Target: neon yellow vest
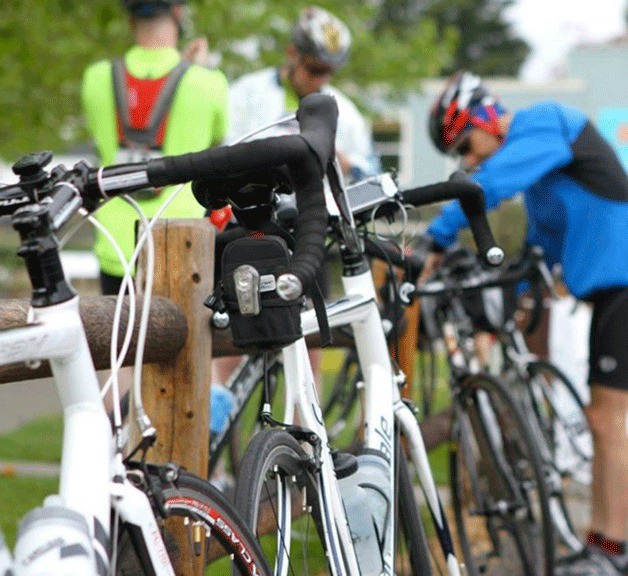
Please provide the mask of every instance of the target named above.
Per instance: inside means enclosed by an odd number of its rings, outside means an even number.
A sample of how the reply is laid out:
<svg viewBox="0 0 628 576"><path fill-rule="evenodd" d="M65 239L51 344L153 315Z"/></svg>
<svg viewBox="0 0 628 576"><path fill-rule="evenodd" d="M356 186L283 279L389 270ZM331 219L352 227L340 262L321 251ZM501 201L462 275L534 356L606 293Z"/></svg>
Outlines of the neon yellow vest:
<svg viewBox="0 0 628 576"><path fill-rule="evenodd" d="M218 143L225 137L227 126L227 81L222 72L191 65L180 80L169 114L163 146L163 154L173 155L202 150ZM118 148L117 126L111 62L103 60L88 67L84 73L82 89L82 102L89 129L93 137L103 166L114 163ZM125 64L130 74L139 78L159 78L169 73L181 59L175 48L148 49L136 46L125 54ZM96 213L96 217L109 231L119 243L126 258L130 258L134 250L136 213L127 203L119 199L113 199ZM162 216L169 218L203 217L204 209L195 201L188 183ZM123 276L123 268L111 244L100 232L96 232L94 249L103 272L115 276ZM175 188L165 188L159 197L140 201L140 205L149 218L155 214Z"/></svg>

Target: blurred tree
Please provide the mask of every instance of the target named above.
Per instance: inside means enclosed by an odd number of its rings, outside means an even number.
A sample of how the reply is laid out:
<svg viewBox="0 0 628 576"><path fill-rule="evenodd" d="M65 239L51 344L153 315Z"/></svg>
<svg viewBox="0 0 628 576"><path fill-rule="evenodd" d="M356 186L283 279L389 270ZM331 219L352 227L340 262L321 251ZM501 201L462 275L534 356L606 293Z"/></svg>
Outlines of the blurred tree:
<svg viewBox="0 0 628 576"><path fill-rule="evenodd" d="M20 0L20 2L4 2L0 25L0 157L13 160L26 151L46 148L62 150L80 138L82 122L79 104L80 81L83 68L91 61L123 50L131 39L122 11L115 2L96 0L88 2L75 2L71 0Z"/></svg>
<svg viewBox="0 0 628 576"><path fill-rule="evenodd" d="M459 69L470 70L481 76L516 76L522 64L531 50L526 41L516 35L511 26L504 18L504 12L515 0L436 0L426 10L424 15L436 21L440 36L455 34L457 38L457 48L442 71L445 76Z"/></svg>
<svg viewBox="0 0 628 576"><path fill-rule="evenodd" d="M120 0L91 0L87 3L68 0L22 0L18 2L4 2L0 25L0 157L12 161L25 151L46 148L61 151L86 140L79 102L82 71L90 62L122 53L133 41ZM404 94L407 90L418 89L420 78L438 74L454 48L452 35L448 29L439 35L437 25L428 19L415 20L412 26L379 26L380 2L320 0L318 4L334 12L348 24L354 35L352 57L335 82L359 101L364 95L364 87L379 87L387 94ZM191 0L195 33L209 37L210 49L220 55L218 65L232 79L246 72L283 61L284 46L289 40L291 25L300 10L307 2L288 3L281 0Z"/></svg>

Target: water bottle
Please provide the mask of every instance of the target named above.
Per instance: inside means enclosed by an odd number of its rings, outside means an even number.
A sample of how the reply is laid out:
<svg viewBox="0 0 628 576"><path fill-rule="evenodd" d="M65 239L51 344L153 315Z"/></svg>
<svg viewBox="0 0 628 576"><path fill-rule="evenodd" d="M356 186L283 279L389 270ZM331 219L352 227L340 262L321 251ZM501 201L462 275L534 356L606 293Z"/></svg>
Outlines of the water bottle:
<svg viewBox="0 0 628 576"><path fill-rule="evenodd" d="M0 574L3 575L12 574L11 570L13 565L13 561L9 550L6 544L2 531L0 529Z"/></svg>
<svg viewBox="0 0 628 576"><path fill-rule="evenodd" d="M44 576L50 574L62 574L66 576L97 576L95 556L87 524L82 515L75 511L56 504L52 504L37 508L28 513L20 522L15 550L14 576Z"/></svg>
<svg viewBox="0 0 628 576"><path fill-rule="evenodd" d="M356 472L339 479L341 493L358 562L362 576L379 576L390 571L385 568L392 560L382 558L380 543L387 533L390 516L390 488L389 467L382 454L376 451L369 451L357 456L358 466Z"/></svg>

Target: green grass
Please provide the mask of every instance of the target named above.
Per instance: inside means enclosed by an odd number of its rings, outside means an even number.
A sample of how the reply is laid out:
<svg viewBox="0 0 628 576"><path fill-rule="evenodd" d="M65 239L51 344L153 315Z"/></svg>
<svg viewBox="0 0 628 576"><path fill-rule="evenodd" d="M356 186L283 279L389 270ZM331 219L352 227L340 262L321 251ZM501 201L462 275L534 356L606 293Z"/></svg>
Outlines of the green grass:
<svg viewBox="0 0 628 576"><path fill-rule="evenodd" d="M22 518L29 510L41 505L45 496L56 493L58 488L58 478L22 477L0 477L0 493L2 497L0 501L0 527L4 533L7 543L11 549L14 546L18 520Z"/></svg>
<svg viewBox="0 0 628 576"><path fill-rule="evenodd" d="M60 414L37 419L9 433L0 436L0 460L59 462L61 454L62 423ZM58 486L58 478L49 478L14 476L8 475L0 477L0 527L4 533L9 546L13 548L17 527L17 522L30 510L42 504L44 497L57 492Z"/></svg>
<svg viewBox="0 0 628 576"><path fill-rule="evenodd" d="M62 415L51 415L34 420L29 423L6 434L0 436L0 460L36 461L45 462L59 462L61 456L62 434Z"/></svg>

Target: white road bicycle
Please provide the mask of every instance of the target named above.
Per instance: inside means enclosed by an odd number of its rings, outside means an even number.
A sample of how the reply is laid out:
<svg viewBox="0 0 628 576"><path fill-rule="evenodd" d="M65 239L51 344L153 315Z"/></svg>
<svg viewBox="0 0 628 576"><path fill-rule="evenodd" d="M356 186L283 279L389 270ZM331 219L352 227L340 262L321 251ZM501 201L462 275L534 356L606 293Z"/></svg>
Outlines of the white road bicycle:
<svg viewBox="0 0 628 576"><path fill-rule="evenodd" d="M204 574L212 557L227 554L227 564L206 573L270 574L270 570L255 538L224 498L206 482L172 465L154 465L122 459L120 438L114 437L104 406L79 311L78 297L63 276L56 233L82 205L90 212L102 201L115 195L207 177L226 178L271 165L285 165L298 175L298 198L306 191L310 202L303 204L303 218L324 222L307 208L324 209L322 169L330 152L319 142L332 143L335 126L335 105L330 98L316 96L302 101L301 122L304 127L300 136L270 138L263 141L134 164L95 169L82 162L69 169L59 165L49 173L44 169L53 156L49 152L29 154L13 165L20 183L0 188L0 216L9 216L21 239L19 255L23 257L33 286L29 323L25 326L0 333L0 364L49 361L63 410L64 429L59 494L47 498L43 506L28 513L19 526L12 568L14 576L62 575L75 576L126 574L174 575L178 560L183 557L185 573ZM149 444L155 432L147 421L142 422L144 444ZM307 274L299 268L297 255L292 271L307 285ZM323 248L323 232L308 240ZM182 535L190 550L181 549L175 534Z"/></svg>
<svg viewBox="0 0 628 576"><path fill-rule="evenodd" d="M333 451L326 431L304 338L295 333L291 343L266 347L282 350L285 385L285 407L281 420L272 416L270 404L265 405L261 417L267 427L252 438L238 469L235 505L256 532L277 575L326 572L337 575L432 574L424 533L406 461L406 453L419 476L450 576L462 574L415 414L399 393L405 377L391 364L370 270L355 225L354 214L367 217L380 205L396 210L402 203L418 205L459 197L472 224L481 251L492 265L501 262L503 253L494 243L485 218L482 190L470 182L445 182L400 193L390 175L377 176L351 188L347 197L335 168L328 170L327 206L331 216L331 234L339 240L345 297L325 306L330 327L351 326L364 378L364 438L362 451L357 457ZM266 269L257 273L250 268L262 267L255 259L253 242L248 238L241 246L243 254L239 268L223 257L222 283L239 283L247 298L227 306L232 320L258 316L265 306L264 295L272 294L273 279ZM315 309L301 315L303 336L319 331ZM248 219L247 227L278 233L277 228ZM268 215L257 198L246 209L249 214L256 208L264 217ZM260 304L256 311L243 314L242 302Z"/></svg>

